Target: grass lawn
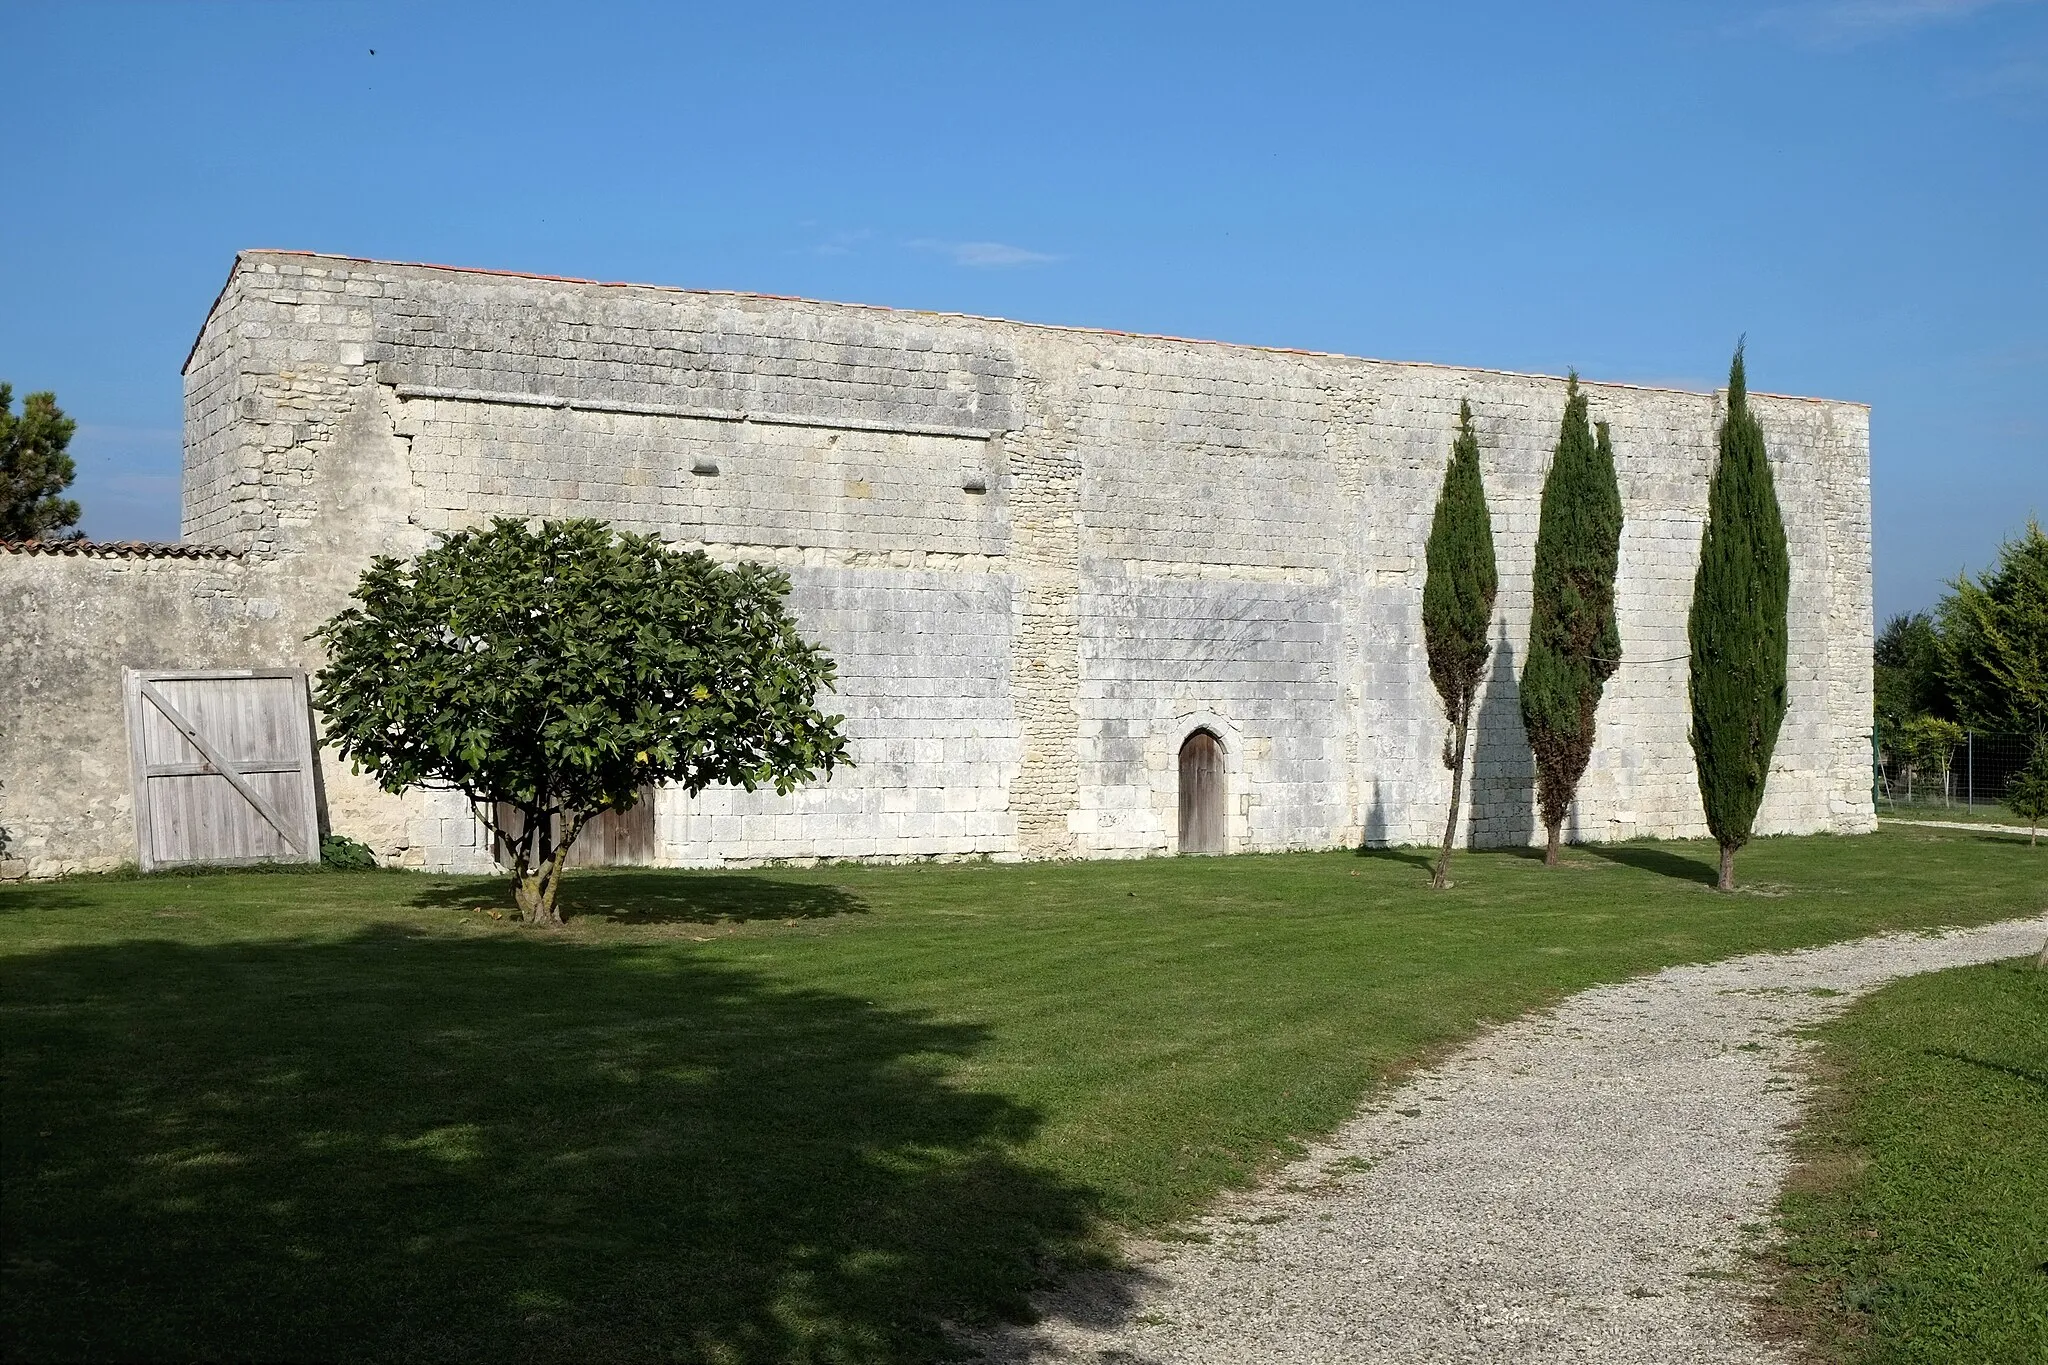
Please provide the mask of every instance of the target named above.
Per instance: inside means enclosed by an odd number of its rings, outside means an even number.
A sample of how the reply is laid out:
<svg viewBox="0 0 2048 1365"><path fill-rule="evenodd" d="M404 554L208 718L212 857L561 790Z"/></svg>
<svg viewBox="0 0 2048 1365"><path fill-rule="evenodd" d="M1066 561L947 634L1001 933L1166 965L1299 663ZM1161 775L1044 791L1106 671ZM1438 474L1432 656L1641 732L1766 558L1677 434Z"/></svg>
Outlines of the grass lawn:
<svg viewBox="0 0 2048 1365"><path fill-rule="evenodd" d="M5 1243L0 1356L28 1358L445 1357L884 1361L943 1355L942 1323L1018 1314L1050 1269L1106 1255L1119 1229L1168 1226L1348 1114L1367 1090L1479 1030L1586 986L1676 963L1909 927L1984 922L2048 907L2048 858L2005 836L1897 828L1868 838L1760 841L1739 862L1754 894L1716 896L1710 844L1635 844L1570 850L1563 869L1514 852L1459 856L1453 891L1429 894L1421 850L1098 863L585 874L565 884L566 929L531 931L505 918L502 882L393 873L104 878L0 889L0 1150Z"/></svg>
<svg viewBox="0 0 2048 1365"><path fill-rule="evenodd" d="M1822 1359L1872 1365L2048 1361L2048 976L2026 960L1908 978L1864 1000L1822 1031L1824 1096L1800 1141L1800 1167L1780 1209L1790 1235L1772 1321L1812 1342Z"/></svg>

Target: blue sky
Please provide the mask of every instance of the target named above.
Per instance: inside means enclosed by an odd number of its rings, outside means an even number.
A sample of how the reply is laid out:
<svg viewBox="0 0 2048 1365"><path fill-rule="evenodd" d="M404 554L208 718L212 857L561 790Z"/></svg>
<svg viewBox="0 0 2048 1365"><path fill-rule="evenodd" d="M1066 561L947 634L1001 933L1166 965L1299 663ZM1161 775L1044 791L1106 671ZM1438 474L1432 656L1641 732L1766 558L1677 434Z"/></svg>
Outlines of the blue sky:
<svg viewBox="0 0 2048 1365"><path fill-rule="evenodd" d="M74 444L88 532L102 538L175 535L182 358L238 248L266 246L820 297L1415 359L1713 388L1745 331L1754 387L1872 402L1879 615L1931 605L1945 576L1982 566L2031 513L2048 518L2048 7L2022 0L1835 0L1685 5L732 5L32 4L0 3L10 56L0 104L7 209L0 213L0 379L56 393L82 427Z"/></svg>

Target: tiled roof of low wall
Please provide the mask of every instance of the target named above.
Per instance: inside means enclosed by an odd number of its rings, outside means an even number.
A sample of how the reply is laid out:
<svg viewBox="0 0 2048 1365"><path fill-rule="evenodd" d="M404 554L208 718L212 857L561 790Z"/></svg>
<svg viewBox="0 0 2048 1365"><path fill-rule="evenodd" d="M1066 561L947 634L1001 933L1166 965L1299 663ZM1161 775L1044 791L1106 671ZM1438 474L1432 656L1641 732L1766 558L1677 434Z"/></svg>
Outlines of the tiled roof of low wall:
<svg viewBox="0 0 2048 1365"><path fill-rule="evenodd" d="M135 541L99 542L81 539L50 541L0 541L0 553L23 555L66 556L136 559L226 559L241 558L241 551L213 545Z"/></svg>

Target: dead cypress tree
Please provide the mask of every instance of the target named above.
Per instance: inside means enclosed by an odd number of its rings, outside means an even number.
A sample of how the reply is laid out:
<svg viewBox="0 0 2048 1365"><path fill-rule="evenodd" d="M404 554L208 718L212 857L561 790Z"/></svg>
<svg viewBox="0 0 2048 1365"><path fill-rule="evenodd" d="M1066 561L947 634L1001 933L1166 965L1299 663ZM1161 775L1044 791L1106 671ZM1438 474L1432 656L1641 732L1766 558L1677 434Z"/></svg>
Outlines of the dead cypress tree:
<svg viewBox="0 0 2048 1365"><path fill-rule="evenodd" d="M1447 871L1462 792L1463 771L1473 706L1491 648L1490 629L1497 591L1496 561L1479 460L1479 448L1468 402L1461 401L1458 431L1435 510L1426 551L1427 574L1423 594L1423 627L1430 675L1444 703L1450 724L1442 755L1452 774L1450 808L1431 885L1439 890L1447 885Z"/></svg>
<svg viewBox="0 0 2048 1365"><path fill-rule="evenodd" d="M1558 862L1561 827L1591 756L1597 709L1605 683L1617 667L1621 648L1614 614L1614 589L1623 516L1607 424L1589 427L1587 401L1572 372L1556 452L1543 489L1534 567L1530 636L1520 694L1523 723L1536 759L1538 808L1547 830L1546 865Z"/></svg>
<svg viewBox="0 0 2048 1365"><path fill-rule="evenodd" d="M1719 889L1734 891L1734 855L1750 839L1787 702L1789 554L1762 429L1748 407L1743 349L1739 342L1731 365L1727 412L1720 429L1718 460L1710 486L1708 512L1689 619L1691 738L1708 825L1720 847Z"/></svg>

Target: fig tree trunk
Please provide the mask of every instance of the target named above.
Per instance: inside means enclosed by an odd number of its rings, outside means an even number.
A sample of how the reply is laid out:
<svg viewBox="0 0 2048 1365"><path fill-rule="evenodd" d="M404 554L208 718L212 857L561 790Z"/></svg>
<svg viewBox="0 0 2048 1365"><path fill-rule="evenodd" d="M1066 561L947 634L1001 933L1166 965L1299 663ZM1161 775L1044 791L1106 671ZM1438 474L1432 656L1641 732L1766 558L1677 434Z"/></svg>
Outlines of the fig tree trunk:
<svg viewBox="0 0 2048 1365"><path fill-rule="evenodd" d="M565 846L535 865L518 869L515 887L515 901L524 921L531 923L559 926L562 922L558 902L561 867L567 851Z"/></svg>
<svg viewBox="0 0 2048 1365"><path fill-rule="evenodd" d="M517 837L500 834L513 862L515 902L522 919L529 923L559 926L563 922L558 905L560 881L568 852L588 817L538 809L524 809L520 811L521 827Z"/></svg>

